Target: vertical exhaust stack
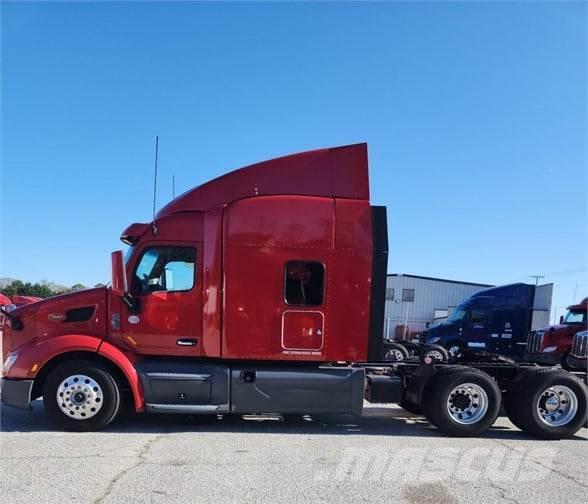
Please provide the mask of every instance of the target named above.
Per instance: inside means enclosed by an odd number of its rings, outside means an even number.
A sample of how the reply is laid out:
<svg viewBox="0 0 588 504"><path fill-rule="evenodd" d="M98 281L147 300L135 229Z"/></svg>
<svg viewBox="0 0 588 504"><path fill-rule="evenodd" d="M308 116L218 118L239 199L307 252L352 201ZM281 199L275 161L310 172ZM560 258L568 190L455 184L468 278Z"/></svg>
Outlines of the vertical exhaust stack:
<svg viewBox="0 0 588 504"><path fill-rule="evenodd" d="M382 349L384 326L385 304L387 271L388 251L387 218L386 206L371 206L372 218L372 226L373 246L370 309L370 318L368 342L368 351L367 355L368 361L378 361L382 359Z"/></svg>

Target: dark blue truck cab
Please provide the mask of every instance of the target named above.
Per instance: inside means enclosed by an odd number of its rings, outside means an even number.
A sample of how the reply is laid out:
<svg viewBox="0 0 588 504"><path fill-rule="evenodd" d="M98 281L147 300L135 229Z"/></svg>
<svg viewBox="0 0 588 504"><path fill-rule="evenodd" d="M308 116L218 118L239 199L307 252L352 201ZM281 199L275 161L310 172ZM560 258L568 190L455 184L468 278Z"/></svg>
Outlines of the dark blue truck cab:
<svg viewBox="0 0 588 504"><path fill-rule="evenodd" d="M426 344L438 344L448 349L454 355L466 349L472 351L484 351L504 355L518 360L522 359L529 332L534 328L545 325L549 322L551 300L552 284L537 286L520 283L485 289L464 300L452 313L446 322L430 327L424 334Z"/></svg>

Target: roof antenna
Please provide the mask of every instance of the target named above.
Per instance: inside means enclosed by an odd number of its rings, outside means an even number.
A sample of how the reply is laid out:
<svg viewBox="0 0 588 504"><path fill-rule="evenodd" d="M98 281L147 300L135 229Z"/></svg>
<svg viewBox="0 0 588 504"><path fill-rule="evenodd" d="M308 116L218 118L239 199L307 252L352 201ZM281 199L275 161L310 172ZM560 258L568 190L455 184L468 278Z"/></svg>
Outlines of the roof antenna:
<svg viewBox="0 0 588 504"><path fill-rule="evenodd" d="M175 175L172 175L172 199L176 198L175 197Z"/></svg>
<svg viewBox="0 0 588 504"><path fill-rule="evenodd" d="M154 177L153 203L153 212L152 231L154 235L157 234L157 227L155 223L156 207L156 202L157 180L158 158L158 136L156 136L155 151Z"/></svg>

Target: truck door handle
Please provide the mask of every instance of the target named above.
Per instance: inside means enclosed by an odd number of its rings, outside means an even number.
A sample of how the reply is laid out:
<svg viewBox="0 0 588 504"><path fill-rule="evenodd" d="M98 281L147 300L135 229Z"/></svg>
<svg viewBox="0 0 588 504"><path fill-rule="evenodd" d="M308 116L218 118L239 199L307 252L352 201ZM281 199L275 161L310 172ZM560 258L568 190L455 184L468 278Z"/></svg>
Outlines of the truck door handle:
<svg viewBox="0 0 588 504"><path fill-rule="evenodd" d="M197 339L193 338L182 338L176 340L176 344L179 346L195 346L197 343Z"/></svg>

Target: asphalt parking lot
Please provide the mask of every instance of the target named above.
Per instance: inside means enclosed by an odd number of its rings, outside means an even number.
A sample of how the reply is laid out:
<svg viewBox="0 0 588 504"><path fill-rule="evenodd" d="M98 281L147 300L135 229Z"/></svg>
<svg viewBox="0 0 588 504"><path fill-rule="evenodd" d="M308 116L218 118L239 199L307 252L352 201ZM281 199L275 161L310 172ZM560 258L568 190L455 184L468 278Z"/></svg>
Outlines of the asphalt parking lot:
<svg viewBox="0 0 588 504"><path fill-rule="evenodd" d="M6 408L1 409L1 469L0 494L2 503L59 502L232 502L239 503L372 502L441 503L502 502L523 503L586 502L588 498L588 432L585 428L573 439L546 442L530 438L513 427L507 419L502 418L480 439L460 439L443 437L423 419L394 406L366 408L362 419L344 416L282 418L278 417L201 417L133 415L99 433L76 433L60 432L51 428L40 403L36 400L32 413Z"/></svg>

